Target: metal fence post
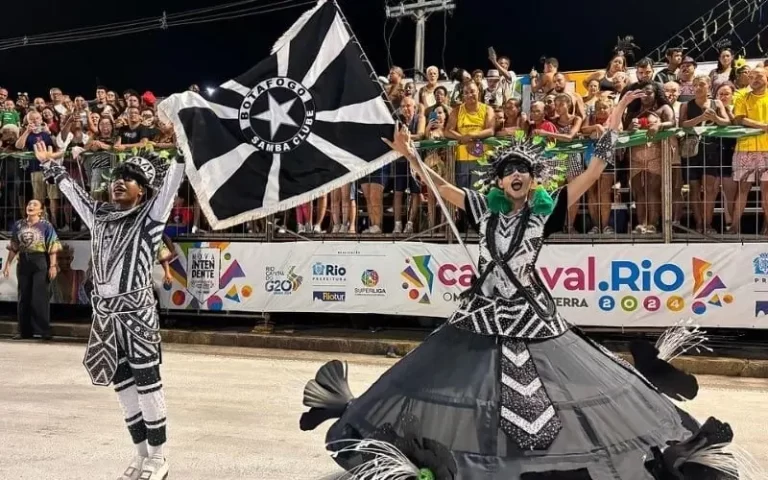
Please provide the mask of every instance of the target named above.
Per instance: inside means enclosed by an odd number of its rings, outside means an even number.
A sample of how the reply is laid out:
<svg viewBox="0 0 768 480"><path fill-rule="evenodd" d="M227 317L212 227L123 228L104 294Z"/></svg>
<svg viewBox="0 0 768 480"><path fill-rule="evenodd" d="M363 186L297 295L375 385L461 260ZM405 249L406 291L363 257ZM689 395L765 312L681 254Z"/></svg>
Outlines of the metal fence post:
<svg viewBox="0 0 768 480"><path fill-rule="evenodd" d="M671 143L669 138L664 138L662 142L662 218L664 243L672 243L673 201L674 197L672 193L673 183L673 175L671 162L673 153Z"/></svg>
<svg viewBox="0 0 768 480"><path fill-rule="evenodd" d="M455 153L458 143L449 142L446 147L446 178L452 185L456 185L456 166ZM448 214L452 217L445 220L452 220L456 218L456 209L452 204L446 203ZM456 240L451 228L446 228L446 240L448 244L452 244Z"/></svg>
<svg viewBox="0 0 768 480"><path fill-rule="evenodd" d="M274 239L274 233L277 226L275 222L275 216L276 215L272 214L267 216L264 220L265 220L265 243L272 243Z"/></svg>

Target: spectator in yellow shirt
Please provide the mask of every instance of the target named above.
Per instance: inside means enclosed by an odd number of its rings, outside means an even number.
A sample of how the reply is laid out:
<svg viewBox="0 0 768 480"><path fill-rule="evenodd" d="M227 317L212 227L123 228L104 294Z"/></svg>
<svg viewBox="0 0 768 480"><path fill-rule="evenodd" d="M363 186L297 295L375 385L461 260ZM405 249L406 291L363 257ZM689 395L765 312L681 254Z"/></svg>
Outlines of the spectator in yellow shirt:
<svg viewBox="0 0 768 480"><path fill-rule="evenodd" d="M482 140L494 136L495 118L494 110L479 100L479 88L473 81L463 85L463 103L452 111L449 117L445 137L458 141L459 145L456 151L456 184L460 187L472 188L472 186L478 178L473 172L478 169L478 161L484 157L488 150Z"/></svg>
<svg viewBox="0 0 768 480"><path fill-rule="evenodd" d="M744 63L737 62L736 71L735 91L733 97L734 101L738 98L747 94L751 89L750 85L751 81L751 67Z"/></svg>
<svg viewBox="0 0 768 480"><path fill-rule="evenodd" d="M752 71L750 87L751 91L735 99L734 112L734 123L745 127L760 129L766 132L760 135L743 137L738 139L733 160L733 177L739 184L733 218L733 229L736 234L740 232L741 217L745 209L749 192L753 183L759 181L761 186L761 196L764 216L768 210L768 93L765 89L768 85L768 79L765 68L757 68ZM768 221L762 233L768 233Z"/></svg>

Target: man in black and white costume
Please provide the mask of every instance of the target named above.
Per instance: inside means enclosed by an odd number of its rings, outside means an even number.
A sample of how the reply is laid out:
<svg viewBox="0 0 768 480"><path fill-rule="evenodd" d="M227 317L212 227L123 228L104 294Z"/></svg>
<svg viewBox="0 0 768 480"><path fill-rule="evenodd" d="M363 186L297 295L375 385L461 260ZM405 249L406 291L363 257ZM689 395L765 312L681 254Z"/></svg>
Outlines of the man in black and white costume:
<svg viewBox="0 0 768 480"><path fill-rule="evenodd" d="M110 188L112 203L98 202L73 181L62 166L50 161L56 155L39 143L35 153L42 164L46 178L55 182L91 231L91 252L93 265L92 328L83 363L94 385L106 386L113 384L124 412L127 426L138 452L119 480L162 480L167 477L169 466L162 449L166 441L166 410L164 393L159 370L161 357L158 315L153 289L152 267L162 242L161 237L176 194L184 175L183 159L171 162L152 152L142 152L127 159L113 170Z"/></svg>

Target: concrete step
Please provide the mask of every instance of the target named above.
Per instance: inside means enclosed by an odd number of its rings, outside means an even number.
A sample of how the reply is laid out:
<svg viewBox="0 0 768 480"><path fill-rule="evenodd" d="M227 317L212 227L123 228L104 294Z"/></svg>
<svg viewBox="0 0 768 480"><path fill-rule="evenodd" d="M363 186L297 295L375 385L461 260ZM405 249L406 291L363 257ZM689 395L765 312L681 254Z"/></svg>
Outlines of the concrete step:
<svg viewBox="0 0 768 480"><path fill-rule="evenodd" d="M420 344L419 340L376 338L363 338L352 336L342 336L342 332L337 330L324 335L300 333L267 333L249 332L199 331L176 329L165 329L161 331L163 342L168 343L230 347L263 348L374 355L403 356ZM735 377L768 378L768 360L759 360L738 358L702 356L683 356L673 362L677 367L695 375L713 375ZM90 325L82 323L56 323L51 326L57 341L68 341L86 343L89 336ZM10 336L16 333L16 322L0 320L0 336ZM631 356L625 352L617 352L624 358L631 362ZM414 337L423 337L423 334L414 334Z"/></svg>

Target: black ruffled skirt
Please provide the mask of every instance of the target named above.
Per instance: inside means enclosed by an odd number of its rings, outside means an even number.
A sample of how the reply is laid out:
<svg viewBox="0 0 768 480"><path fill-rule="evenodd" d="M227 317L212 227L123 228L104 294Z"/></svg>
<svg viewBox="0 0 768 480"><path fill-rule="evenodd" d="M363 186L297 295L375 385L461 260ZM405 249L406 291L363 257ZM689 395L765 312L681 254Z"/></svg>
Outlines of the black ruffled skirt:
<svg viewBox="0 0 768 480"><path fill-rule="evenodd" d="M453 451L459 470L458 480L520 479L551 478L534 473L559 472L562 478L606 480L653 480L643 465L653 446L665 446L667 441L687 439L699 424L643 380L574 331L569 331L559 337L526 343L538 373L562 423L562 429L547 450L521 450L500 428L500 344L496 337L477 334L446 325L390 369L360 397L352 401L341 418L329 429L327 442L353 438L366 438L386 422L394 425L406 413L420 419L423 437L438 441ZM346 469L353 467L340 457L336 460Z"/></svg>

